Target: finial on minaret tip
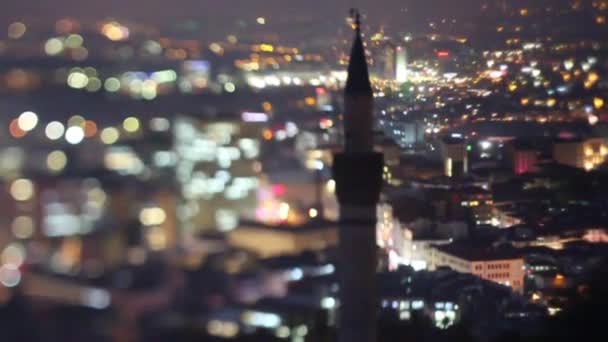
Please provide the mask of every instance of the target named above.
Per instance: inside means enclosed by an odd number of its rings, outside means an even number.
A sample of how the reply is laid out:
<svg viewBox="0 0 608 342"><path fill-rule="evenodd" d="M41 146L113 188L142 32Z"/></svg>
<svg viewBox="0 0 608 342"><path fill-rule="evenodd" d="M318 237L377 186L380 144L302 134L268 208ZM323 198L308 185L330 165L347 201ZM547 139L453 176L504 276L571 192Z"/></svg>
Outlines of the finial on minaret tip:
<svg viewBox="0 0 608 342"><path fill-rule="evenodd" d="M369 78L368 68L365 53L364 45L362 39L360 14L358 10L352 7L350 11L351 17L354 22L355 35L351 51L348 69L348 76L345 89L347 94L365 94L371 96L372 90Z"/></svg>
<svg viewBox="0 0 608 342"><path fill-rule="evenodd" d="M360 14L359 10L355 8L351 8L350 11L350 15L354 22L354 28L357 33L359 33L361 29L361 25Z"/></svg>

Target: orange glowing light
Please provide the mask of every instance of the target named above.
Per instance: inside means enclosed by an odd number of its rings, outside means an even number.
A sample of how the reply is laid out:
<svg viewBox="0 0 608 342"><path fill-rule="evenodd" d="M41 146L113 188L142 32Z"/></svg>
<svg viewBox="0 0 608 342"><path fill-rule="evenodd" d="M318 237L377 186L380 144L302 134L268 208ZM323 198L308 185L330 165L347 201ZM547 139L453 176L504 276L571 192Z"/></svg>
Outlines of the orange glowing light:
<svg viewBox="0 0 608 342"><path fill-rule="evenodd" d="M316 103L316 99L313 97L307 97L303 100L305 100L306 105L310 106L314 106Z"/></svg>
<svg viewBox="0 0 608 342"><path fill-rule="evenodd" d="M98 130L97 126L95 122L90 120L86 120L85 122L84 129L86 138L87 137L92 137L96 135L98 131Z"/></svg>
<svg viewBox="0 0 608 342"><path fill-rule="evenodd" d="M269 129L265 129L263 132L263 136L265 140L269 140L273 138L273 132Z"/></svg>
<svg viewBox="0 0 608 342"><path fill-rule="evenodd" d="M273 108L272 104L270 102L266 101L262 103L262 107L264 111L269 112L271 112Z"/></svg>
<svg viewBox="0 0 608 342"><path fill-rule="evenodd" d="M19 127L17 119L13 119L10 124L9 127L10 134L15 138L21 138L25 136L26 132Z"/></svg>
<svg viewBox="0 0 608 342"><path fill-rule="evenodd" d="M605 103L604 99L600 97L595 97L593 100L594 107L597 109L599 109L603 107Z"/></svg>

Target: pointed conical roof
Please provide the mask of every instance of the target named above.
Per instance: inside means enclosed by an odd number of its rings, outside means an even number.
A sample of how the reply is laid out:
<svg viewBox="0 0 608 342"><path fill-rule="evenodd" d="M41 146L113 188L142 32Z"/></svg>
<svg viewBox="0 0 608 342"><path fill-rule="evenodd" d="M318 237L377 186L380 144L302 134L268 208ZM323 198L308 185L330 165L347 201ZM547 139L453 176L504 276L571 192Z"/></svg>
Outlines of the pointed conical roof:
<svg viewBox="0 0 608 342"><path fill-rule="evenodd" d="M369 78L369 74L362 40L361 36L359 15L357 12L355 22L355 39L352 48L348 68L348 75L345 90L345 94L358 94L356 95L367 94L372 95L372 89Z"/></svg>

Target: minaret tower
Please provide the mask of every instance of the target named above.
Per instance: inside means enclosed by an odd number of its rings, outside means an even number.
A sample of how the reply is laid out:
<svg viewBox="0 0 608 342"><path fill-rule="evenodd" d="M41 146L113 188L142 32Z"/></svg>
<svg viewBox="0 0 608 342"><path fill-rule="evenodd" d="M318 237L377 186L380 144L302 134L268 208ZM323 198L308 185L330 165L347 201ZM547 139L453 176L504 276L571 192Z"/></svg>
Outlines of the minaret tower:
<svg viewBox="0 0 608 342"><path fill-rule="evenodd" d="M345 141L344 152L334 155L333 176L336 182L336 191L340 207L339 250L340 257L338 267L340 282L339 342L376 342L377 305L375 279L377 260L376 237L376 209L381 189L382 179L383 155L373 151L373 96L361 33L360 17L358 12L354 11L355 23L355 36L351 53L344 96L345 109L344 118L344 133Z"/></svg>

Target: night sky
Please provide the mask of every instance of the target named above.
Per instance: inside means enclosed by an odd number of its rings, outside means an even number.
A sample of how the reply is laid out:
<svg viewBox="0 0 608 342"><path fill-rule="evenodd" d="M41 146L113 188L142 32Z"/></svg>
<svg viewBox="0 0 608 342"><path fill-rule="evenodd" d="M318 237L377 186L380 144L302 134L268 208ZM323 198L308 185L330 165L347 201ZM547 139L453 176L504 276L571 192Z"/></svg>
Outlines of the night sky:
<svg viewBox="0 0 608 342"><path fill-rule="evenodd" d="M230 29L237 18L244 19L266 16L273 21L289 21L295 18L312 22L326 23L344 17L350 7L356 6L370 15L370 20L380 23L412 26L421 25L424 19L445 15L464 16L478 6L481 0L305 0L17 0L15 1L6 1L0 12L0 20L5 23L16 18L43 20L55 20L62 17L71 16L78 18L97 19L110 16L122 19L132 19L152 24L169 24L185 19L209 20L216 29Z"/></svg>

